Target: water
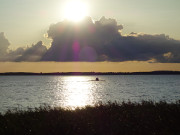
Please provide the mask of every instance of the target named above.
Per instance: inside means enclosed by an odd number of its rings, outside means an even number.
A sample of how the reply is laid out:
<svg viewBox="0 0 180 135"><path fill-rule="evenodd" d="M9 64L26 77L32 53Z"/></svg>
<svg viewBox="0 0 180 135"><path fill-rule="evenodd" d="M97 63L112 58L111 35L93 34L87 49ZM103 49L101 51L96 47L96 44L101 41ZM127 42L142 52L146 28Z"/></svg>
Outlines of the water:
<svg viewBox="0 0 180 135"><path fill-rule="evenodd" d="M124 75L114 76L110 75L108 76L98 76L101 81L94 81L97 76L0 76L0 112L3 112L9 109L19 108L20 109L24 109L28 107L33 108L45 104L52 106L70 107L71 108L78 107L82 107L88 105L93 105L99 102L118 101L116 102L129 101L127 100L138 102L142 100L148 100L157 101L164 100L168 102L174 102L180 99L180 76L176 75Z"/></svg>

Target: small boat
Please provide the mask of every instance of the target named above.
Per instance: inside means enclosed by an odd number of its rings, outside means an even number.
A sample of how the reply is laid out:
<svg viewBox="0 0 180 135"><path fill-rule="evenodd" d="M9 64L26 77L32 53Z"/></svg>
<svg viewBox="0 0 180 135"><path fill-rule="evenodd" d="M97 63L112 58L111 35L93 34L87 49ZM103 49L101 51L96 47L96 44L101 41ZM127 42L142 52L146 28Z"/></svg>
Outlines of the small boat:
<svg viewBox="0 0 180 135"><path fill-rule="evenodd" d="M97 76L96 81L99 81L99 78Z"/></svg>

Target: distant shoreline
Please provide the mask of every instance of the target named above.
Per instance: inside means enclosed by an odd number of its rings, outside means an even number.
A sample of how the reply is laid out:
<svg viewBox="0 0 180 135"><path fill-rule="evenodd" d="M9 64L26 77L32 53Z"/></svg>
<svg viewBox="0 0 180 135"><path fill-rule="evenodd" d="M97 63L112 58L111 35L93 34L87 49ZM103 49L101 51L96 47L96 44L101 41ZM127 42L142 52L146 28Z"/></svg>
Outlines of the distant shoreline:
<svg viewBox="0 0 180 135"><path fill-rule="evenodd" d="M153 71L151 72L59 72L45 73L41 73L25 72L10 72L0 73L0 76L5 75L5 76L14 75L180 75L180 71Z"/></svg>

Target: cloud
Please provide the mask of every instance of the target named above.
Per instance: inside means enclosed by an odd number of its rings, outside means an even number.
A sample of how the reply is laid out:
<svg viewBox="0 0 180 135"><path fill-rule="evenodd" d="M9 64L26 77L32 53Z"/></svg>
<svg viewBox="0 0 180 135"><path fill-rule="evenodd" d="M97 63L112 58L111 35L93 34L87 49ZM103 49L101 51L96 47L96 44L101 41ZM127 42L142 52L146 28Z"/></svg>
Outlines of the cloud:
<svg viewBox="0 0 180 135"><path fill-rule="evenodd" d="M107 50L106 54L107 54L111 61L134 61L132 60L141 61L146 61L154 59L156 62L167 63L179 63L180 61L179 56L180 58L180 42L176 40L170 38L164 34L156 35L141 34L137 34L133 33L133 35L131 34L127 36L122 36L117 39L112 41L109 46L106 46L105 50Z"/></svg>
<svg viewBox="0 0 180 135"><path fill-rule="evenodd" d="M41 57L46 53L47 49L43 44L42 41L39 41L38 43L34 45L34 44L30 47L24 48L20 47L13 51L11 49L8 54L8 55L5 56L7 57L4 57L4 61L16 61L14 62L27 61L31 62L36 61L40 61Z"/></svg>
<svg viewBox="0 0 180 135"><path fill-rule="evenodd" d="M8 40L5 36L3 32L1 32L0 35L0 61L3 56L4 58L4 55L6 55L8 48L10 44Z"/></svg>
<svg viewBox="0 0 180 135"><path fill-rule="evenodd" d="M6 58L7 61L49 61L66 62L83 61L87 62L108 61L116 62L129 61L144 61L166 63L180 63L180 41L175 40L164 34L160 34L152 35L148 34L131 32L129 35L122 35L121 32L123 28L123 25L118 25L116 19L108 19L103 17L98 21L93 21L90 17L86 17L82 22L76 23L66 20L57 23L50 26L47 32L48 38L52 39L51 47L48 50L41 41L36 44L28 48L19 48L14 51L9 51ZM6 48L3 52L7 50L9 44L6 43Z"/></svg>
<svg viewBox="0 0 180 135"><path fill-rule="evenodd" d="M19 57L14 60L17 61L39 61L44 54L46 53L47 49L43 44L42 41L39 41L37 44L33 45L30 47L25 49L23 53L22 52L20 49L19 51L21 53L23 54ZM18 51L17 49L16 51Z"/></svg>
<svg viewBox="0 0 180 135"><path fill-rule="evenodd" d="M52 39L52 44L47 53L43 56L42 60L45 61L101 61L104 55L102 51L103 51L102 47L107 44L108 44L116 38L120 36L119 30L120 30L124 27L121 25L117 25L117 23L115 19L107 19L103 16L100 20L93 23L92 19L90 17L86 17L81 23L77 24L66 20L62 22L52 25L50 27L47 33L48 33L48 37Z"/></svg>
<svg viewBox="0 0 180 135"><path fill-rule="evenodd" d="M42 60L45 61L119 61L117 62L126 61L150 61L154 60L154 62L168 62L179 63L180 61L179 56L180 58L180 42L176 40L170 38L164 34L154 35L140 33L140 34L133 32L126 36L121 35L120 30L124 29L122 25L118 25L115 19L107 19L103 16L100 20L93 23L92 18L88 17L80 24L75 24L69 21L65 21L55 24L51 25L48 31L48 37L52 39L52 45L45 55L43 56Z"/></svg>

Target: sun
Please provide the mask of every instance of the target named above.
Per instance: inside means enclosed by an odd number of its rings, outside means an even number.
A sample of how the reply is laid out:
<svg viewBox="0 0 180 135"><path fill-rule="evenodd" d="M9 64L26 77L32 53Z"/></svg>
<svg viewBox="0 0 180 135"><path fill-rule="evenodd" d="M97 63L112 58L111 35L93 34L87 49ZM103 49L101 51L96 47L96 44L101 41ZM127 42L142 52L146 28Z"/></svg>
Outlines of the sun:
<svg viewBox="0 0 180 135"><path fill-rule="evenodd" d="M82 1L76 0L72 0L74 1L70 1L66 3L64 7L64 12L63 10L64 14L64 18L69 20L71 21L78 22L82 20L85 16L88 16L88 7L87 3L85 3Z"/></svg>

